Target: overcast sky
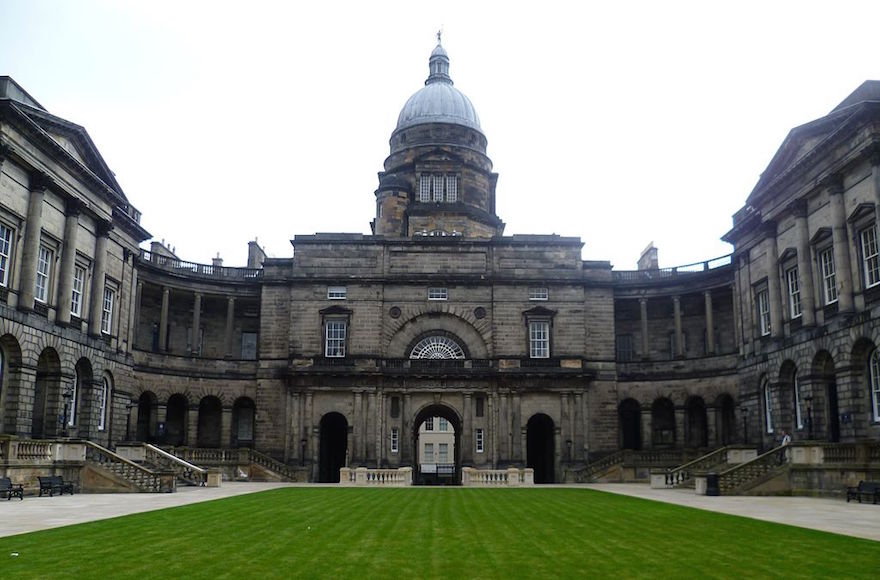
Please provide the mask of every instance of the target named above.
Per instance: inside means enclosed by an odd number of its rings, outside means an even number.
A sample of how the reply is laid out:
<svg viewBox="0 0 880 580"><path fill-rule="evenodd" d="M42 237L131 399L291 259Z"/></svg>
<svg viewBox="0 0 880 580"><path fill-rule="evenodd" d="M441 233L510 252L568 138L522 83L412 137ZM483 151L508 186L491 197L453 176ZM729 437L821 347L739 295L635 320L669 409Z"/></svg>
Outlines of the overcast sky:
<svg viewBox="0 0 880 580"><path fill-rule="evenodd" d="M633 269L640 251L652 240L659 249L661 266L684 264L730 253L720 238L790 129L826 114L867 78L880 78L880 52L877 45L878 2L693 2L378 2L260 2L0 0L0 74L9 74L52 113L85 126L154 238L167 240L183 259L206 263L219 252L227 265L244 265L247 241L257 238L271 256L290 257L292 236L317 232L367 232L375 211L375 190L400 108L425 80L437 29L442 26L453 80L476 106L497 173L497 214L507 223L505 233L554 233L583 239L585 259L610 260L617 269Z"/></svg>

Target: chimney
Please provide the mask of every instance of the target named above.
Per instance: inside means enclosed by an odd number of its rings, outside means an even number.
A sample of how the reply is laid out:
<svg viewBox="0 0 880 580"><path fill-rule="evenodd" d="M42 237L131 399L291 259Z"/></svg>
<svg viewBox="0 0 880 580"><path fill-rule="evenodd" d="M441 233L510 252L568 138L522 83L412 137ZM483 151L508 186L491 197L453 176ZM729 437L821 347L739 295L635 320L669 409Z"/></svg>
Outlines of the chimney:
<svg viewBox="0 0 880 580"><path fill-rule="evenodd" d="M646 248L642 252L638 262L638 270L659 270L658 250L651 241Z"/></svg>
<svg viewBox="0 0 880 580"><path fill-rule="evenodd" d="M220 256L219 252L218 252L216 257L212 259L212 265L215 267L222 267L223 265L223 260Z"/></svg>
<svg viewBox="0 0 880 580"><path fill-rule="evenodd" d="M266 259L266 255L263 249L259 246L258 242L256 240L248 242L248 253L247 268L261 268L263 263Z"/></svg>

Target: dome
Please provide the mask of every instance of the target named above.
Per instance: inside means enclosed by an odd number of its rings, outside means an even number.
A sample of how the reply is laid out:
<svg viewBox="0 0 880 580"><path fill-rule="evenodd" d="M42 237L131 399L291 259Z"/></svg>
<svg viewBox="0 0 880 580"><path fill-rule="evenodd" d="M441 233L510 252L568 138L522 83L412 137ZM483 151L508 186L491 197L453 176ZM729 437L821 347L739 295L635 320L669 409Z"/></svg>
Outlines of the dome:
<svg viewBox="0 0 880 580"><path fill-rule="evenodd" d="M449 58L444 48L439 42L430 55L429 66L430 73L424 87L410 97L400 112L396 129L399 130L417 125L429 123L445 123L461 125L482 132L476 111L469 99L460 91L454 87L451 79L448 74Z"/></svg>

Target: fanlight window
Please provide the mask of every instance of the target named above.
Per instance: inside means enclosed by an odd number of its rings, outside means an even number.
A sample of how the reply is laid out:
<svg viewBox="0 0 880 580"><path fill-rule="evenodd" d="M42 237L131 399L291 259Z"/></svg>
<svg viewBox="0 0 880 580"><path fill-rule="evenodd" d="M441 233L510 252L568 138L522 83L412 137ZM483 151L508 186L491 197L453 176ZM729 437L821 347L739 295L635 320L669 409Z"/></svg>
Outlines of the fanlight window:
<svg viewBox="0 0 880 580"><path fill-rule="evenodd" d="M430 336L418 342L414 347L409 358L416 359L461 359L466 358L463 349L453 340L444 336Z"/></svg>

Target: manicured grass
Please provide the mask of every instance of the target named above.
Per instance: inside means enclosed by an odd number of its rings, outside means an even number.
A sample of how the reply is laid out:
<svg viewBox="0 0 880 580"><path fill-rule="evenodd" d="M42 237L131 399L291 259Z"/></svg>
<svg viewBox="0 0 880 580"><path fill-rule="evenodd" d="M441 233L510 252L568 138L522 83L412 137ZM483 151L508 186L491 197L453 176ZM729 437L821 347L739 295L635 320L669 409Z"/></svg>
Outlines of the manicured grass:
<svg viewBox="0 0 880 580"><path fill-rule="evenodd" d="M780 577L877 578L880 573L880 543L582 489L372 489L288 488L0 539L0 578L236 578L298 577L353 578L557 578L564 577L759 578Z"/></svg>

